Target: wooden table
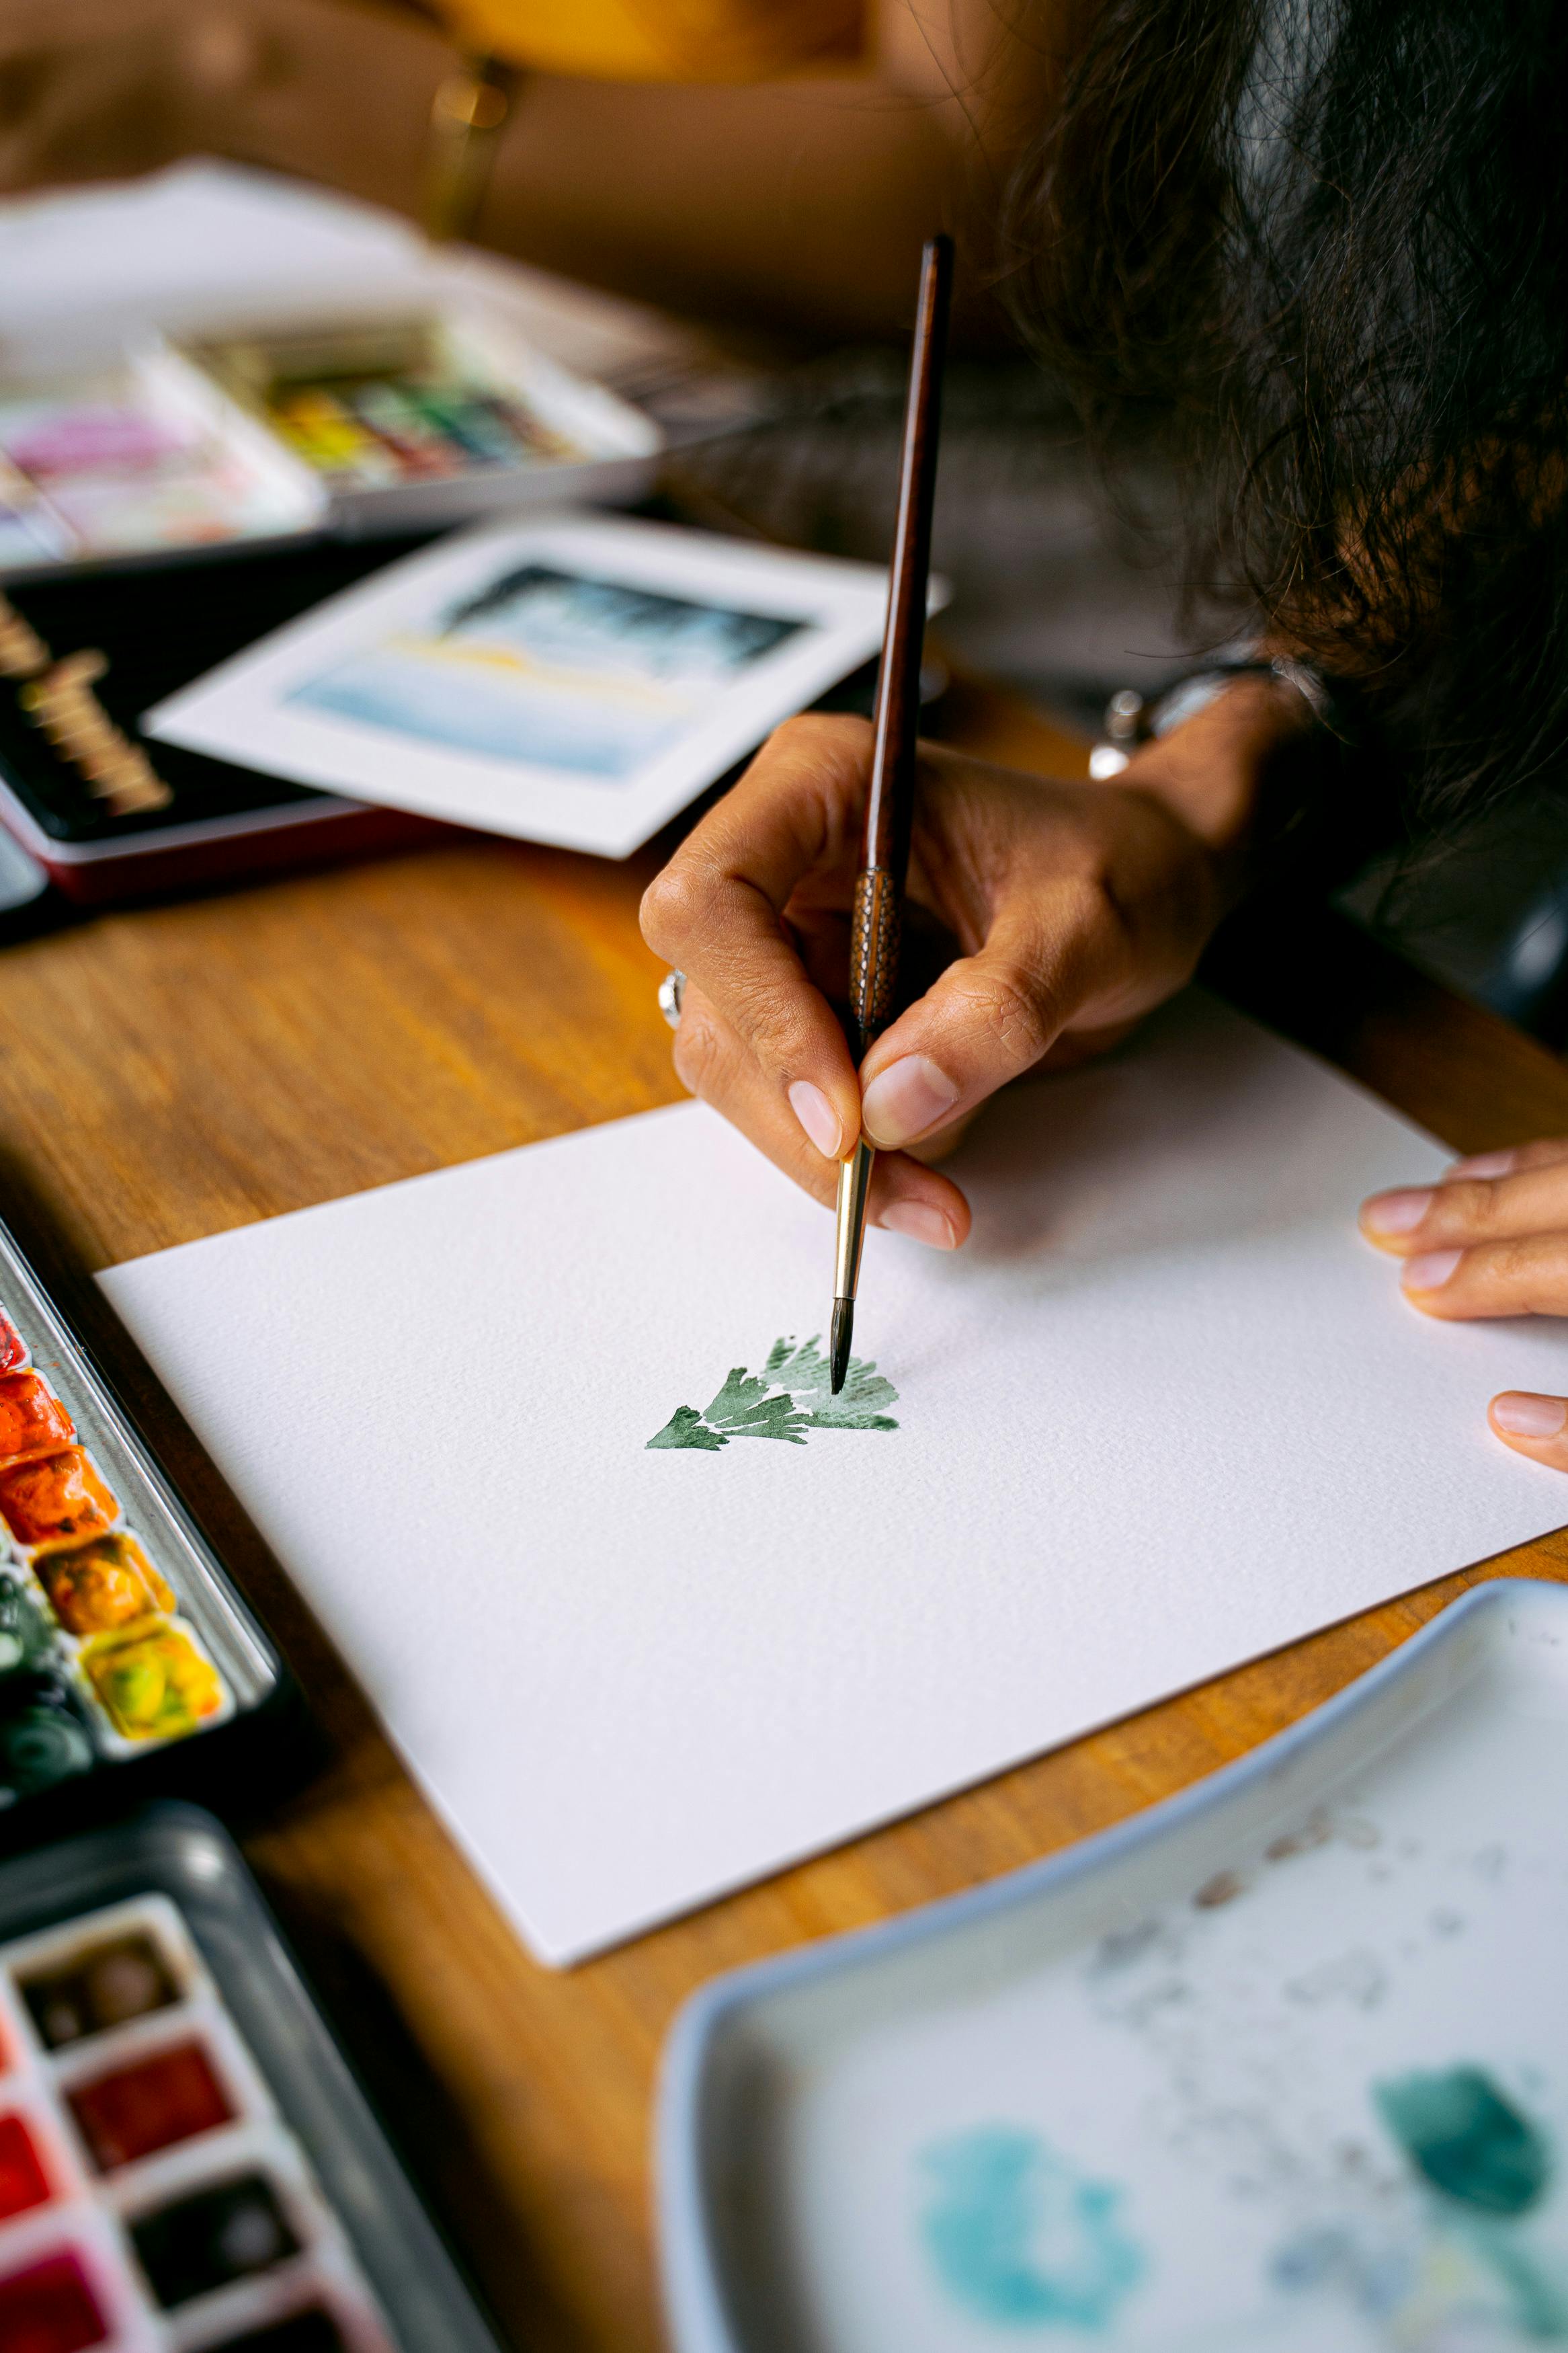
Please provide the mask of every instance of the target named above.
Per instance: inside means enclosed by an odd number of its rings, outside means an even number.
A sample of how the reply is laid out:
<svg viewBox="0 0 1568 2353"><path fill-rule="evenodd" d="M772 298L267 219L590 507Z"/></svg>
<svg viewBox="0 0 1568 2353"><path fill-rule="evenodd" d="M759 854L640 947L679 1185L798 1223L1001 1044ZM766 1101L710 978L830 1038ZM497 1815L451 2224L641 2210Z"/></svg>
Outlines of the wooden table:
<svg viewBox="0 0 1568 2353"><path fill-rule="evenodd" d="M1479 1575L1568 1576L1568 1539L1552 1536L1300 1643L563 1975L529 1960L405 1777L347 1678L163 1403L142 1409L202 1514L290 1653L326 1726L331 1758L304 1793L262 1815L247 1850L422 2179L517 2346L644 2353L660 2341L650 2229L649 2110L661 2041L680 2001L714 1971L927 1901L1026 1862L1162 1798L1271 1735L1368 1667ZM84 1269L668 1101L678 1093L635 907L654 856L624 866L461 838L399 860L100 920L0 956L0 1132L8 1198L39 1206L68 1256ZM1515 1031L1423 981L1342 927L1318 918L1260 963L1235 956L1232 990L1462 1150L1568 1129L1568 1070ZM1083 751L1005 699L966 690L949 732L998 759L1079 774Z"/></svg>

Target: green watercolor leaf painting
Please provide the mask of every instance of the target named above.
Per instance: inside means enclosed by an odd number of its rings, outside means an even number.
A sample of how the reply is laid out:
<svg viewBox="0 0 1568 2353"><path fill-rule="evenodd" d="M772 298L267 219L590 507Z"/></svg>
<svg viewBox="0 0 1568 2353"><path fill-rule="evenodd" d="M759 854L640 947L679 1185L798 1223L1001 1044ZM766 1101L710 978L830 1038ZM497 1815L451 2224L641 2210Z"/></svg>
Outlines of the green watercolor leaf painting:
<svg viewBox="0 0 1568 2353"><path fill-rule="evenodd" d="M720 1451L734 1437L764 1438L801 1445L811 1430L892 1430L899 1425L881 1409L897 1402L897 1392L873 1364L851 1357L841 1392L832 1395L829 1362L815 1336L798 1346L792 1337L775 1341L759 1375L752 1375L742 1366L732 1367L714 1398L702 1409L683 1404L647 1443L647 1448Z"/></svg>

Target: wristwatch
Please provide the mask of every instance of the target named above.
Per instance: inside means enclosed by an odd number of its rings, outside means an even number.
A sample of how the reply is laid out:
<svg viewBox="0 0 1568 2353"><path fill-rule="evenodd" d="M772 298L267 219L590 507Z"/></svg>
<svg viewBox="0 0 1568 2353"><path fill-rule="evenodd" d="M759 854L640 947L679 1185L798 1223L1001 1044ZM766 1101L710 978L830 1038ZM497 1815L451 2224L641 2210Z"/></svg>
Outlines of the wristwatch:
<svg viewBox="0 0 1568 2353"><path fill-rule="evenodd" d="M1256 676L1277 680L1293 688L1307 702L1313 719L1345 744L1352 739L1340 700L1314 667L1283 655L1266 659L1248 653L1231 659L1221 657L1177 679L1151 699L1131 689L1121 689L1110 697L1104 714L1103 732L1089 754L1089 775L1098 781L1121 774L1140 744L1163 737L1205 709L1240 677Z"/></svg>

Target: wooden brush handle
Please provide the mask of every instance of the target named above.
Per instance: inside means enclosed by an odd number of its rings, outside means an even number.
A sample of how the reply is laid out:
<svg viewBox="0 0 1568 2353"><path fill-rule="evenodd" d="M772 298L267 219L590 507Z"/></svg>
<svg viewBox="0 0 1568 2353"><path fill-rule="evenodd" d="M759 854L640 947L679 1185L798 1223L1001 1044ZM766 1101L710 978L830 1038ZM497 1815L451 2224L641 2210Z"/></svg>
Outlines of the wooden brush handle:
<svg viewBox="0 0 1568 2353"><path fill-rule="evenodd" d="M858 1056L895 1017L902 898L910 837L942 368L952 281L952 248L948 237L930 239L924 250L902 444L900 501L889 579L888 615L873 722L873 747L858 873L853 903L850 963L850 1006L858 1033Z"/></svg>
<svg viewBox="0 0 1568 2353"><path fill-rule="evenodd" d="M901 891L910 839L940 420L942 373L951 293L952 250L950 239L941 236L929 241L924 251L901 453L900 501L889 578L889 610L873 717L873 755L864 824L861 866L865 871L888 870Z"/></svg>

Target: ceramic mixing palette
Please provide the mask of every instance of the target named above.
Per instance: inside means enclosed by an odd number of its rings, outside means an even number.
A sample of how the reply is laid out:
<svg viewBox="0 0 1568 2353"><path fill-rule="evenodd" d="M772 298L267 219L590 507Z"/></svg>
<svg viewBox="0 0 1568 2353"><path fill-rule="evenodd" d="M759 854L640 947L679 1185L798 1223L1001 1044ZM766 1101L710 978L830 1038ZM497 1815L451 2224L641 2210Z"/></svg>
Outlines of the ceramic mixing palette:
<svg viewBox="0 0 1568 2353"><path fill-rule="evenodd" d="M1568 1590L1508 1579L1482 1587L1316 1715L1193 1790L1057 1858L960 1899L722 1980L700 1996L678 2029L666 2077L660 2146L665 2263L673 2335L686 2353L970 2353L1086 2346L1133 2353L1485 2353L1568 2342Z"/></svg>
<svg viewBox="0 0 1568 2353"><path fill-rule="evenodd" d="M279 1665L212 1556L10 1239L0 1226L0 1807L8 1808L218 1726L273 1695Z"/></svg>
<svg viewBox="0 0 1568 2353"><path fill-rule="evenodd" d="M184 1808L153 1810L127 1831L100 1833L0 1869L0 2347L16 2353L494 2353L494 2348L291 1967L234 1852L213 1821ZM55 1916L18 1936L11 1931L42 1909Z"/></svg>

